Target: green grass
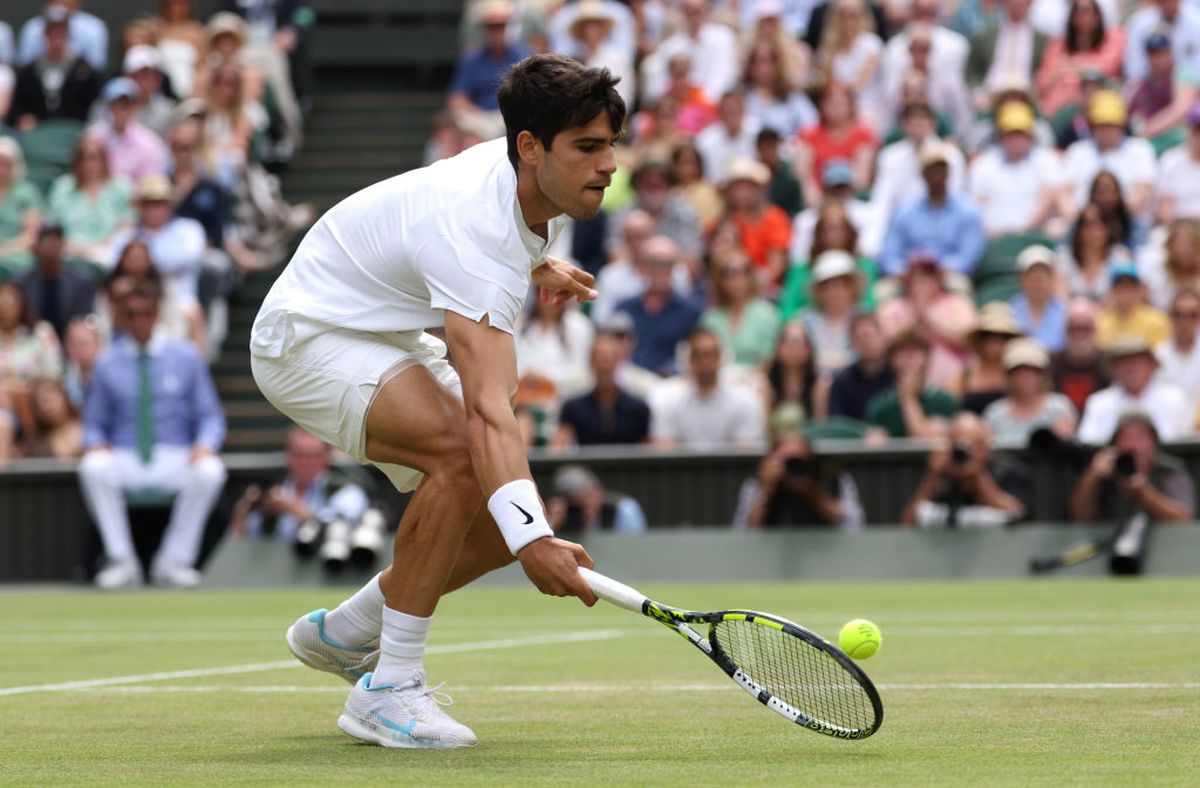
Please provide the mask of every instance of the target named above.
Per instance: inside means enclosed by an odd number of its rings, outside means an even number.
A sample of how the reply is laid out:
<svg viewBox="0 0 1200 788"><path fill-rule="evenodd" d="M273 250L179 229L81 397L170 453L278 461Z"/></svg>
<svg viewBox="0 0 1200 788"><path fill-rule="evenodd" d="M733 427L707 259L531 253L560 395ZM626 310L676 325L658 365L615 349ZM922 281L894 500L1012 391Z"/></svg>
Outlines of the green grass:
<svg viewBox="0 0 1200 788"><path fill-rule="evenodd" d="M464 645L462 651L430 655L427 662L432 681L445 681L456 702L453 712L479 734L479 748L453 752L385 750L357 744L334 727L346 689L332 677L300 667L161 679L80 690L0 694L0 784L363 783L398 785L463 784L743 784L1192 783L1200 764L1195 714L1200 705L1200 584L1194 581L1050 582L668 587L642 589L670 604L698 608L743 606L778 612L832 638L842 622L857 615L873 619L884 629L884 647L865 666L882 691L886 713L883 729L865 742L837 741L789 725L745 696L706 659L655 623L603 605L591 610L524 589L465 591L444 601L431 634L431 646ZM11 592L0 595L0 688L287 660L281 632L300 612L339 601L341 593L307 591L98 594L83 592ZM592 633L597 639L476 650L470 643Z"/></svg>

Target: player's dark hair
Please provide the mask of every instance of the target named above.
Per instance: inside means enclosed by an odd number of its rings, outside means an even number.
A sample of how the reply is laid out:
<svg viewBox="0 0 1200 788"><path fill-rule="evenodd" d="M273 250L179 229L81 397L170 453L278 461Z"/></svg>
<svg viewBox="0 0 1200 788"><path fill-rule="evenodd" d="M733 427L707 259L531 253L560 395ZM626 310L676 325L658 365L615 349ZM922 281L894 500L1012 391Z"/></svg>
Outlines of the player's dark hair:
<svg viewBox="0 0 1200 788"><path fill-rule="evenodd" d="M626 112L624 101L614 88L618 81L607 69L587 67L578 61L562 55L547 54L528 57L515 64L506 74L498 91L498 103L505 123L509 158L515 169L518 163L517 136L522 131L529 131L549 151L555 136L567 129L585 125L602 112L607 113L612 131L618 134L624 123Z"/></svg>

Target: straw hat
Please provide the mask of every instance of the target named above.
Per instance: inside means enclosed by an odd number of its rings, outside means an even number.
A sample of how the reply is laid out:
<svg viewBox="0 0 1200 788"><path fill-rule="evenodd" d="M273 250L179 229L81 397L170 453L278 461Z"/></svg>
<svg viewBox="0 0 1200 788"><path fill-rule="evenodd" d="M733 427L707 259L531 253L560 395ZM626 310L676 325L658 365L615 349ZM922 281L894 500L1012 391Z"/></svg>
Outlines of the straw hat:
<svg viewBox="0 0 1200 788"><path fill-rule="evenodd" d="M1018 337L1007 344L1003 358L1003 366L1007 372L1023 366L1031 367L1044 371L1049 367L1049 355L1035 340L1024 337Z"/></svg>
<svg viewBox="0 0 1200 788"><path fill-rule="evenodd" d="M1022 336L1022 332L1011 306L1007 302L993 301L984 305L980 311L979 317L975 328L970 335L973 342L978 340L982 334L997 334L1012 337Z"/></svg>
<svg viewBox="0 0 1200 788"><path fill-rule="evenodd" d="M745 157L736 157L728 162L720 187L724 188L735 182L744 180L752 182L760 186L765 186L769 184L771 179L771 174L766 165Z"/></svg>
<svg viewBox="0 0 1200 788"><path fill-rule="evenodd" d="M572 38L579 39L584 25L591 22L598 22L604 25L604 36L607 37L611 32L615 23L613 18L604 7L601 0L582 0L578 5L578 11L575 18L570 25L569 32Z"/></svg>
<svg viewBox="0 0 1200 788"><path fill-rule="evenodd" d="M221 12L216 14L210 19L205 28L206 37L210 44L218 37L224 34L232 35L239 40L239 46L246 44L247 36L246 25L244 20L236 14L231 12Z"/></svg>

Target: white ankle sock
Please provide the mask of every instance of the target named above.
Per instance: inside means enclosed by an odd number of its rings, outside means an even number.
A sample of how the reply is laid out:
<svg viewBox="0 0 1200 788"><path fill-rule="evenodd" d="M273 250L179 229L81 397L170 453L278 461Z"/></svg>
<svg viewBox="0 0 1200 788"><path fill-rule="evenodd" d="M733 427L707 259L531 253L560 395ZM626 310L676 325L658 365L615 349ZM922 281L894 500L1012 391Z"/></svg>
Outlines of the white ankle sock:
<svg viewBox="0 0 1200 788"><path fill-rule="evenodd" d="M422 667L427 634L432 618L414 616L385 607L382 612L383 623L380 644L380 658L371 681L372 686L391 684L402 684L410 679L414 671Z"/></svg>
<svg viewBox="0 0 1200 788"><path fill-rule="evenodd" d="M327 614L324 622L325 634L331 639L345 645L356 646L373 646L378 644L383 621L382 614L385 602L380 585L380 576L376 575L364 587Z"/></svg>

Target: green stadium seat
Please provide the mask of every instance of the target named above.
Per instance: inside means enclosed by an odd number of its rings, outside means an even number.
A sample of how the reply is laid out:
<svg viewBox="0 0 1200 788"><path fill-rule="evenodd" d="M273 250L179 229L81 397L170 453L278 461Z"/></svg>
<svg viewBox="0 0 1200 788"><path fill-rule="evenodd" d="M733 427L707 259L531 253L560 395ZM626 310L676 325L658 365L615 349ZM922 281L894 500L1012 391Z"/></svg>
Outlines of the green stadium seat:
<svg viewBox="0 0 1200 788"><path fill-rule="evenodd" d="M803 432L806 437L811 440L859 439L863 438L870 426L867 422L842 416L829 417L824 422L816 422L805 425Z"/></svg>
<svg viewBox="0 0 1200 788"><path fill-rule="evenodd" d="M1016 269L1016 258L1022 250L1032 245L1041 244L1054 248L1055 241L1042 233L1024 233L1001 236L989 242L973 274L974 291L976 304L981 306L991 301L1008 301L1019 292L1018 273Z"/></svg>
<svg viewBox="0 0 1200 788"><path fill-rule="evenodd" d="M56 119L42 122L33 130L22 135L20 141L27 168L27 178L37 186L45 194L54 179L69 169L74 147L85 125L77 121Z"/></svg>

